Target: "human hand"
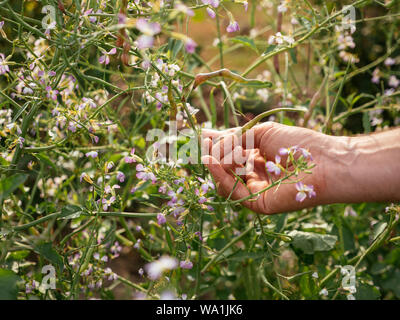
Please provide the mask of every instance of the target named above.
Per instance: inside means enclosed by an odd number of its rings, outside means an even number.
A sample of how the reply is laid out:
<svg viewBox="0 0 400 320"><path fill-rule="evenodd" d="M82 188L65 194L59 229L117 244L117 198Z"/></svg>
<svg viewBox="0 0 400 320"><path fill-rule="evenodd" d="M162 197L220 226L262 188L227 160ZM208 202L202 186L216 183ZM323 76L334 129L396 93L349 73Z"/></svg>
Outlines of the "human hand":
<svg viewBox="0 0 400 320"><path fill-rule="evenodd" d="M325 169L334 166L334 158L330 157L327 151L334 148L334 142L332 137L308 129L284 125L272 122L266 122L253 127L240 137L233 135L238 129L231 129L223 131L203 130L203 151L207 154L202 157L203 163L207 166L216 182L219 194L234 200L247 199L241 203L257 213L270 214L296 210L317 205L328 201L326 197ZM282 148L287 149L291 147L305 148L296 150L294 160L299 157L308 158L307 150L311 153L314 165L316 165L311 174L300 173L297 177L293 176L278 185L268 189L272 184L285 176L284 169L290 172L294 165ZM279 163L282 167L277 166L276 155L281 158ZM239 175L243 182L237 182ZM252 198L251 194L260 194ZM313 189L306 187L313 185ZM295 184L296 180L301 183Z"/></svg>

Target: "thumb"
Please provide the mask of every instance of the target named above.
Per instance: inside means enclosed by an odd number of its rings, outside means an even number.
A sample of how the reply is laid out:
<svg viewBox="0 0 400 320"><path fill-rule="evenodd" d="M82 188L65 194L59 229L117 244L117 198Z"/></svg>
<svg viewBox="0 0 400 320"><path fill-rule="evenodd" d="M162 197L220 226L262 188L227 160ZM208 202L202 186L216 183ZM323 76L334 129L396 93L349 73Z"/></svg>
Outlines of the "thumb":
<svg viewBox="0 0 400 320"><path fill-rule="evenodd" d="M207 155L202 157L202 161L207 167L214 179L215 180L218 192L223 196L228 197L231 193L231 198L235 200L241 199L246 197L250 195L246 187L240 181L236 183L237 178L226 172L219 161L215 158L211 156Z"/></svg>

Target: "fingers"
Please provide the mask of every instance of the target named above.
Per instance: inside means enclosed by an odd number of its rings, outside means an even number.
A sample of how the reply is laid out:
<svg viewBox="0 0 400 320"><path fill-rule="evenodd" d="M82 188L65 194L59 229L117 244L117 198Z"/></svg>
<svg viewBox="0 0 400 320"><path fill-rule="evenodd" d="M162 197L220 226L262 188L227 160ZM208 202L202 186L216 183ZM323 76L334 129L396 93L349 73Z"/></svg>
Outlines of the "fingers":
<svg viewBox="0 0 400 320"><path fill-rule="evenodd" d="M300 174L297 179L305 185L313 185L316 196L312 197L307 196L304 200L300 201L296 200L296 195L300 192L296 187L295 183L283 183L278 186L269 190L264 194L263 201L263 207L266 213L271 214L286 212L290 212L307 208L313 207L320 204L324 204L324 200L321 197L321 189L319 185L314 183L314 179L312 175Z"/></svg>
<svg viewBox="0 0 400 320"><path fill-rule="evenodd" d="M228 155L234 150L236 146L240 146L244 149L252 149L259 148L261 140L264 134L271 126L271 122L265 122L254 127L248 130L242 135L237 135L237 133L241 128L234 128L222 131L220 131L209 129L202 129L202 136L203 140L208 139L212 140L212 148L208 154L211 154L216 159L220 160Z"/></svg>
<svg viewBox="0 0 400 320"><path fill-rule="evenodd" d="M223 135L226 135L230 133L232 133L238 128L230 128L230 129L219 131L221 130L207 129L203 129L201 130L202 138L204 139L206 138L215 139Z"/></svg>
<svg viewBox="0 0 400 320"><path fill-rule="evenodd" d="M210 156L202 156L202 161L207 167L210 172L214 178L219 194L227 198L232 192L231 199L235 200L244 198L250 195L246 188L240 181L235 185L237 178L226 172L218 160Z"/></svg>
<svg viewBox="0 0 400 320"><path fill-rule="evenodd" d="M246 165L246 174L245 178L248 187L253 194L267 187L269 183L268 178L265 167L265 160L261 155L259 149L254 149L250 151Z"/></svg>
<svg viewBox="0 0 400 320"><path fill-rule="evenodd" d="M263 157L269 161L275 162L275 156L280 154L281 160L280 162L283 167L291 167L291 163L287 162L288 158L284 151L291 147L299 147L310 151L313 158L318 158L321 154L323 149L329 145L329 136L324 135L315 131L309 129L284 125L272 122L265 122L255 126L247 131L241 137L236 134L240 128L236 128L223 131L209 130L210 129L203 130L203 137L205 137L209 152L204 154L209 154L220 162L225 170L241 167L244 162L243 158L245 153L240 158L240 151L234 151L239 145L245 150L259 148ZM303 153L299 151L295 155L295 159ZM235 160L233 157L239 155Z"/></svg>
<svg viewBox="0 0 400 320"><path fill-rule="evenodd" d="M224 157L220 162L225 171L230 172L232 171L236 174L240 176L245 174L245 172L244 168L246 164L250 150L243 149L241 146L236 146L233 151Z"/></svg>
<svg viewBox="0 0 400 320"><path fill-rule="evenodd" d="M247 155L250 151L243 148L235 142L231 142L233 137L237 142L238 138L231 135L225 139L221 141L222 145L213 145L211 139L207 137L203 139L202 144L202 156L209 155L218 160L220 164L221 164L225 171L230 172L230 169L234 171L238 168L243 168L247 159L248 155ZM243 172L236 172L236 174L240 175L244 174L244 170ZM219 152L220 148L224 148L223 149L222 153Z"/></svg>

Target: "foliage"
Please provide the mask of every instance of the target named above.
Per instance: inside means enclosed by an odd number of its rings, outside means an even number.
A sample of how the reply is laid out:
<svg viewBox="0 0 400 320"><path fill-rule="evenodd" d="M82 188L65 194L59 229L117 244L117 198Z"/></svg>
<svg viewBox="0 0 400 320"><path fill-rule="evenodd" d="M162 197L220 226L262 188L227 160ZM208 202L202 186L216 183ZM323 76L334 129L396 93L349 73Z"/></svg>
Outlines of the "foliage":
<svg viewBox="0 0 400 320"><path fill-rule="evenodd" d="M400 241L396 237L399 206L385 204L329 205L271 216L261 216L241 206L240 202L218 197L211 177L202 164L168 161L159 147L168 143L178 155L199 158L197 142L203 128L226 128L243 125L253 116L276 107L307 112L282 112L267 119L338 135L379 131L400 123L399 108L399 1L202 1L71 0L15 1L1 0L0 5L0 90L1 121L0 242L0 299L149 298L209 299L400 299ZM312 168L307 157L300 157L293 171L280 167L287 176L270 187L275 189L282 181ZM56 289L45 289L43 265L55 267ZM345 5L353 5L356 13L356 31L346 27ZM347 265L355 266L356 286L342 287ZM173 134L151 137L152 129ZM123 258L130 267L120 268L117 262ZM195 148L185 149L190 141L195 142ZM46 4L52 7L48 12L41 10Z"/></svg>

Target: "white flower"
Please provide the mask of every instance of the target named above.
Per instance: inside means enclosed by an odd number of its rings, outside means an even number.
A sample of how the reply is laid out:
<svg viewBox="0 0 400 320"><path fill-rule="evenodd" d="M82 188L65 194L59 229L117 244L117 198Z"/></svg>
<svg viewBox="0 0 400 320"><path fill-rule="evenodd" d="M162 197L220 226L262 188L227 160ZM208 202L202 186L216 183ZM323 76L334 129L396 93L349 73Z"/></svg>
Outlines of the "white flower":
<svg viewBox="0 0 400 320"><path fill-rule="evenodd" d="M317 272L314 272L312 275L312 277L318 279L319 277Z"/></svg>
<svg viewBox="0 0 400 320"><path fill-rule="evenodd" d="M172 270L178 267L178 261L174 258L167 256L163 256L158 260L150 263L146 265L145 264L145 269L148 275L151 280L155 280L159 278L166 271Z"/></svg>
<svg viewBox="0 0 400 320"><path fill-rule="evenodd" d="M282 35L281 32L278 32L274 35L270 36L268 42L270 45L275 44L281 45L282 44L285 42L290 45L292 45L295 41L293 37L289 36Z"/></svg>
<svg viewBox="0 0 400 320"><path fill-rule="evenodd" d="M289 2L291 0L284 0L284 2L283 0L277 8L278 12L283 13L287 11L288 10Z"/></svg>
<svg viewBox="0 0 400 320"><path fill-rule="evenodd" d="M326 296L328 296L328 290L325 288L323 288L319 293L319 295Z"/></svg>
<svg viewBox="0 0 400 320"><path fill-rule="evenodd" d="M338 40L339 45L338 49L341 50L343 50L347 48L347 47L351 48L355 48L355 44L352 37L348 35L344 36L345 35L339 35Z"/></svg>
<svg viewBox="0 0 400 320"><path fill-rule="evenodd" d="M357 215L356 211L350 206L347 206L344 211L344 215L345 217L350 216L356 217Z"/></svg>
<svg viewBox="0 0 400 320"><path fill-rule="evenodd" d="M268 101L269 95L268 89L264 88L262 89L258 89L256 92L257 94L261 99L265 104Z"/></svg>
<svg viewBox="0 0 400 320"><path fill-rule="evenodd" d="M86 157L90 157L94 158L98 157L98 153L95 151L89 151L91 152L87 152L86 155L85 153Z"/></svg>
<svg viewBox="0 0 400 320"><path fill-rule="evenodd" d="M160 295L160 300L177 300L177 298L173 291L165 290L167 291L163 291Z"/></svg>
<svg viewBox="0 0 400 320"><path fill-rule="evenodd" d="M396 62L396 60L390 57L388 57L384 62L385 65L387 66L391 66L395 64Z"/></svg>
<svg viewBox="0 0 400 320"><path fill-rule="evenodd" d="M350 295L347 295L347 300L356 300L356 299L352 294L348 294Z"/></svg>
<svg viewBox="0 0 400 320"><path fill-rule="evenodd" d="M378 84L380 79L380 70L377 68L376 67L372 74L373 77L372 77L371 81L376 84Z"/></svg>
<svg viewBox="0 0 400 320"><path fill-rule="evenodd" d="M388 85L394 88L397 88L400 84L400 80L398 79L393 75L391 76L390 76L388 84L390 84Z"/></svg>
<svg viewBox="0 0 400 320"><path fill-rule="evenodd" d="M390 89L385 90L384 95L386 96L390 96L394 94L395 90L392 88Z"/></svg>
<svg viewBox="0 0 400 320"><path fill-rule="evenodd" d="M339 53L339 57L345 62L357 63L359 62L359 58L354 54L344 51L340 51Z"/></svg>

